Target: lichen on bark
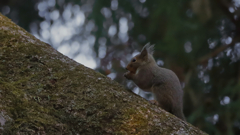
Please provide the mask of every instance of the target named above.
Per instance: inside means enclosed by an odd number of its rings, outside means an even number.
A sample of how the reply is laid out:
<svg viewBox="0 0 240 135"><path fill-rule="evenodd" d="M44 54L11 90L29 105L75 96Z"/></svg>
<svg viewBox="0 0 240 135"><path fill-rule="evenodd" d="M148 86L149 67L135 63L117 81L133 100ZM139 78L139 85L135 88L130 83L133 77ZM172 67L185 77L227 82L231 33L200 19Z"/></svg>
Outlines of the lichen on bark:
<svg viewBox="0 0 240 135"><path fill-rule="evenodd" d="M12 22L0 13L0 124L0 133L7 134L100 134L206 134L201 131L190 124L179 119L156 106L150 104L144 99L125 89L121 85L105 76L74 61L56 51L49 45L39 40Z"/></svg>

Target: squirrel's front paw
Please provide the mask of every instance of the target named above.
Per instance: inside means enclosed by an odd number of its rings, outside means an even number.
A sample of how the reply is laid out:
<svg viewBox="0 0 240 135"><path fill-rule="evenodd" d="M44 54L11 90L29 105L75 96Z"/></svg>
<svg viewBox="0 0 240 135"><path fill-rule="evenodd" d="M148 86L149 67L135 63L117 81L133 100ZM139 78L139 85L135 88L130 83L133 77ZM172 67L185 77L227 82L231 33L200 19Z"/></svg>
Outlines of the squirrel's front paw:
<svg viewBox="0 0 240 135"><path fill-rule="evenodd" d="M124 74L124 78L125 76L128 80L129 79L130 71L129 71L125 73Z"/></svg>
<svg viewBox="0 0 240 135"><path fill-rule="evenodd" d="M159 106L159 103L155 100L149 100L149 103L155 105Z"/></svg>

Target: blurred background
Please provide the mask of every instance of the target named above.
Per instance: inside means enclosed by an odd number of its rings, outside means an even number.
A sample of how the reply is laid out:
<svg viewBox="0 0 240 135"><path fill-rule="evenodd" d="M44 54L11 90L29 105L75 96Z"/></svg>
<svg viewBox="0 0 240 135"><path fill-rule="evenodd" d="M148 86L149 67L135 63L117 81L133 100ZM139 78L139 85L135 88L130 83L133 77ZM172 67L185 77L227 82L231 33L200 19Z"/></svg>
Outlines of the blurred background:
<svg viewBox="0 0 240 135"><path fill-rule="evenodd" d="M124 69L132 57L137 54L146 43L155 44L155 52L154 56L158 65L172 70L176 73L180 80L184 90L184 112L188 122L210 134L223 135L229 135L240 134L240 33L240 0L181 0L179 1L167 0L73 0L0 0L0 12L41 40L48 43L57 50L67 56L86 66L104 74L122 84L129 89L147 99L153 99L151 93L147 93L138 89L135 84L123 78Z"/></svg>

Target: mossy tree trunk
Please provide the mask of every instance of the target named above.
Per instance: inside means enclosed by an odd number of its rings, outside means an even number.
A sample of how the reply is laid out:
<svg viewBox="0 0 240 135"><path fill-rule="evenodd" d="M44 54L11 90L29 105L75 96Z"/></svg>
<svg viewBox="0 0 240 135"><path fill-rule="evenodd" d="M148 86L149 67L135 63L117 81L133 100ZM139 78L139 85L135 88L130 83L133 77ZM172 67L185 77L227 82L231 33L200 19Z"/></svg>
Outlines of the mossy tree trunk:
<svg viewBox="0 0 240 135"><path fill-rule="evenodd" d="M0 14L0 124L0 133L7 134L87 134L91 135L98 134L182 134L206 134L201 131L190 124L179 119L156 106L150 104L144 99L128 91L116 82L72 60L56 51L49 45L39 40L12 22L7 18Z"/></svg>

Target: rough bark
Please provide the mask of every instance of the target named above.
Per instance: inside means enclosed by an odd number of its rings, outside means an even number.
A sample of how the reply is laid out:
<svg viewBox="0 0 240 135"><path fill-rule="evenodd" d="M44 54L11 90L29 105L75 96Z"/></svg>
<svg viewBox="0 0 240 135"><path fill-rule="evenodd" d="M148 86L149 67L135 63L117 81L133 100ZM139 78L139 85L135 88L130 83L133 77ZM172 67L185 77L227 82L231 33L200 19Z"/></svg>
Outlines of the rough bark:
<svg viewBox="0 0 240 135"><path fill-rule="evenodd" d="M0 124L0 133L5 134L87 134L91 135L100 134L164 134L168 135L173 134L180 134L184 135L189 134L193 135L206 134L190 124L179 119L156 106L149 104L146 100L123 88L123 86L101 74L78 63L63 55L55 50L49 45L39 40L12 22L7 18L0 14Z"/></svg>

